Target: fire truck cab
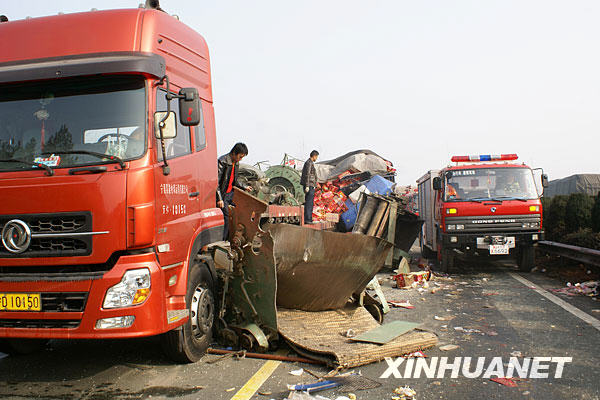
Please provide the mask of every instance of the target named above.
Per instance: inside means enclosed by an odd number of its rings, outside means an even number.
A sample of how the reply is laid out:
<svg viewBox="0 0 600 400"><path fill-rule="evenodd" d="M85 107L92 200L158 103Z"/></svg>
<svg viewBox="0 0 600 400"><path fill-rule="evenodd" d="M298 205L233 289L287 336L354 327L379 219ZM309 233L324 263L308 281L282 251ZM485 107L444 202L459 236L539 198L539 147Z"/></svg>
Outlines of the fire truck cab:
<svg viewBox="0 0 600 400"><path fill-rule="evenodd" d="M430 170L418 180L420 216L425 220L420 237L420 245L423 256L430 258L437 257L441 264L442 270L446 271L452 267L457 252L469 255L510 255L516 258L519 268L524 271L530 271L534 264L535 258L534 246L543 237L542 222L542 205L540 199L543 189L547 186L548 178L542 173L539 188L536 184L533 170L526 165L513 162L518 158L516 154L504 154L502 155L454 156L451 161L456 163L440 170Z"/></svg>

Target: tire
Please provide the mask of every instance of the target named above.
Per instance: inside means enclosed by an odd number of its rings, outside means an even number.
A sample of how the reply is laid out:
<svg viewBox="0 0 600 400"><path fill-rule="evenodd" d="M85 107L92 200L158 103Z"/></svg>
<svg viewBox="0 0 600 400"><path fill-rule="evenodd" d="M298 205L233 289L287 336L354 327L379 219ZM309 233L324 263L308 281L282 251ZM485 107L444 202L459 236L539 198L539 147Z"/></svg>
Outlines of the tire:
<svg viewBox="0 0 600 400"><path fill-rule="evenodd" d="M530 272L535 264L535 250L533 246L522 246L517 253L517 264L520 271L525 272Z"/></svg>
<svg viewBox="0 0 600 400"><path fill-rule="evenodd" d="M26 355L30 354L35 353L44 349L47 344L49 340L45 339L4 339L0 341L0 351L10 355Z"/></svg>
<svg viewBox="0 0 600 400"><path fill-rule="evenodd" d="M451 249L442 248L440 252L441 254L440 265L442 272L447 273L448 273L453 269L454 265L455 255L453 250Z"/></svg>
<svg viewBox="0 0 600 400"><path fill-rule="evenodd" d="M208 268L197 260L189 271L186 301L189 311L188 321L178 329L167 332L161 338L163 349L168 357L179 363L195 363L204 355L212 340L215 315L214 283Z"/></svg>
<svg viewBox="0 0 600 400"><path fill-rule="evenodd" d="M422 231L419 235L419 240L421 252L421 256L427 259L436 259L437 257L437 253L433 251L423 243L423 236Z"/></svg>

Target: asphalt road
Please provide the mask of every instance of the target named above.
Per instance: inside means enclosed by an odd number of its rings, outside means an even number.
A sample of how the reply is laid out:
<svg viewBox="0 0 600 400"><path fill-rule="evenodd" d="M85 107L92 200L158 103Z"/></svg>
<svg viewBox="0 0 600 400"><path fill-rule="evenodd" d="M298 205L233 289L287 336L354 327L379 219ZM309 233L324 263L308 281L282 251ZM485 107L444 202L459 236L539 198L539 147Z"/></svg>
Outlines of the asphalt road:
<svg viewBox="0 0 600 400"><path fill-rule="evenodd" d="M388 363L382 362L358 368L363 375L380 383L378 388L353 392L360 399L391 399L395 388L406 385L415 390L418 399L600 399L600 370L596 367L600 355L600 325L592 326L600 317L600 303L588 297L555 296L576 308L588 322L557 304L541 294L553 288L562 287L562 283L539 273L519 274L509 262L489 263L485 259L470 262L460 261L458 270L449 278L435 278L425 291L393 289L387 272L379 275L388 300L408 300L416 307L412 309L393 308L385 321L402 320L422 323L421 327L438 333L440 345L451 344L460 346L455 350L441 351L438 346L424 351L430 363L434 357L448 357L448 362L455 362L457 357L472 357L474 367L477 357L485 357L485 371L494 357L501 357L505 369L513 352L521 352L522 357L571 357L573 361L565 363L561 378L555 378L556 364L550 363L548 378L524 378L516 381L517 387L508 387L484 378L451 377L448 370L443 378L421 376L417 378L405 377L405 362L397 369L403 378L380 378L388 368ZM289 374L294 370L305 368L320 376L330 371L327 367L290 363L268 363L264 360L227 358L213 364L207 363L218 356L208 355L194 365L174 365L163 356L155 338L139 340L105 341L52 341L45 351L26 356L6 356L0 353L0 398L77 399L135 399L139 398L230 399L261 369L264 381L256 395L236 398L281 399L288 397L287 384L314 382L314 378L305 372L299 377ZM328 398L346 395L339 388L318 393ZM533 284L516 280L520 275ZM275 371L263 371L270 366Z"/></svg>

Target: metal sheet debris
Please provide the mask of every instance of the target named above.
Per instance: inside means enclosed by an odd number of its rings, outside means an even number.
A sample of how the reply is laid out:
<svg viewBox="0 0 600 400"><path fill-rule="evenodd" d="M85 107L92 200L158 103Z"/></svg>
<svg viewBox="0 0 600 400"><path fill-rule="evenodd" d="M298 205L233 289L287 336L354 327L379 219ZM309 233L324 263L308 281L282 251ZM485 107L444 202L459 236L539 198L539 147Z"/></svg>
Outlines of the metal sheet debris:
<svg viewBox="0 0 600 400"><path fill-rule="evenodd" d="M351 340L381 344L387 343L393 339L414 329L421 324L405 321L393 321L379 326L369 331L351 338Z"/></svg>

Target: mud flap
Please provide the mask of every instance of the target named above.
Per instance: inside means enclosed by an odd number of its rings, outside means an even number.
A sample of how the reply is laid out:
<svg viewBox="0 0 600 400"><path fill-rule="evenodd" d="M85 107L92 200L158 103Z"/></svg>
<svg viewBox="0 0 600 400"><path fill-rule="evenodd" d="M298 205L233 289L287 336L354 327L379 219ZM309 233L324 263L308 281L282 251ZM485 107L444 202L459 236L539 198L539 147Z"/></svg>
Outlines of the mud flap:
<svg viewBox="0 0 600 400"><path fill-rule="evenodd" d="M278 325L280 334L300 353L307 357L327 362L332 367L352 368L382 360L386 357L396 357L416 351L425 349L436 345L438 341L435 334L427 331L415 330L404 334L383 345L357 342L352 341L341 334L351 329L358 335L380 326L364 307L349 305L342 309L329 311L311 312L278 308Z"/></svg>

